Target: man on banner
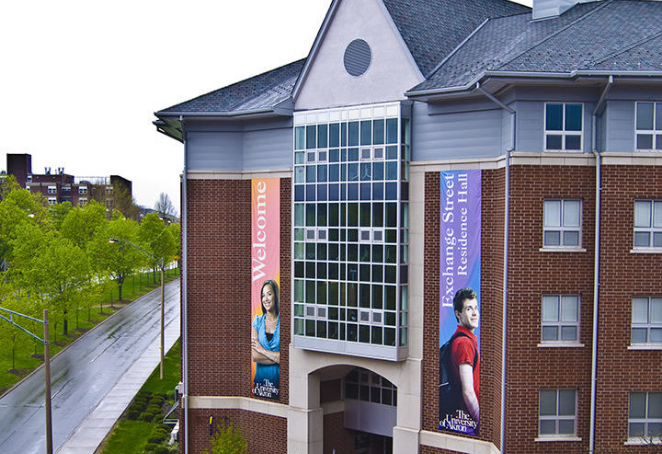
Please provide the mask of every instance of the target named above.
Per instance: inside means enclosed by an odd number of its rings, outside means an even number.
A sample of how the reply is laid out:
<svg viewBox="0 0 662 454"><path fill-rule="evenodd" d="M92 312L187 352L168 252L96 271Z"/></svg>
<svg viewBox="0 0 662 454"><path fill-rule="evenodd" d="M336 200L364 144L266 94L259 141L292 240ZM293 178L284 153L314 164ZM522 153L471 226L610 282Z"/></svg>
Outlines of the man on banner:
<svg viewBox="0 0 662 454"><path fill-rule="evenodd" d="M479 384L480 364L477 338L473 331L478 328L479 320L479 310L476 292L470 288L463 288L456 293L453 302L454 311L458 324L457 329L449 341L440 350L440 368L447 368L449 391L444 395L440 384L440 428L443 428L473 435L477 434L479 419Z"/></svg>

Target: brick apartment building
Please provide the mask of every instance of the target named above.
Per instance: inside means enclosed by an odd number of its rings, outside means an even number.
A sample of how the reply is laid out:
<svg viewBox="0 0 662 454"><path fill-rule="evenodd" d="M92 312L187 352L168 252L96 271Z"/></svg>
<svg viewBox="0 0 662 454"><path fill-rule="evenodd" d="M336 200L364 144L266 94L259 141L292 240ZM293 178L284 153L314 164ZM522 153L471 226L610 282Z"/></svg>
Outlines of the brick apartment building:
<svg viewBox="0 0 662 454"><path fill-rule="evenodd" d="M183 143L186 163L183 182L183 342L182 452L196 453L207 447L216 424L231 420L242 429L251 453L331 454L390 453L647 453L660 448L662 423L662 2L633 0L578 1L534 0L532 9L503 0L334 0L307 58L157 112L156 129ZM457 327L450 299L463 285L476 289L480 306L479 343L480 416L441 412L440 348Z"/></svg>
<svg viewBox="0 0 662 454"><path fill-rule="evenodd" d="M14 175L19 185L28 189L33 193L42 193L50 204L54 204L68 201L74 206L81 206L94 199L110 208L115 208L115 198L118 191L122 191L128 200L132 200L132 182L118 175L111 175L107 177L78 177L65 173L64 168L45 168L43 174L36 174L32 172L32 158L30 154L7 154L7 174Z"/></svg>

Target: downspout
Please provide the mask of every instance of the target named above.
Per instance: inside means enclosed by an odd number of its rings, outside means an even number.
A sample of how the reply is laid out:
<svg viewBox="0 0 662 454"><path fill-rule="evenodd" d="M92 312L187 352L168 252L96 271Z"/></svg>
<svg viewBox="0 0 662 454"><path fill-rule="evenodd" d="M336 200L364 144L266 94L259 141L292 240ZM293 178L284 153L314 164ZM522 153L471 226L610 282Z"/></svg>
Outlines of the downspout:
<svg viewBox="0 0 662 454"><path fill-rule="evenodd" d="M593 454L595 450L596 401L597 393L598 330L599 286L600 255L601 193L601 174L602 158L600 153L597 149L597 116L602 109L607 95L612 87L614 80L613 76L610 75L607 83L592 115L592 152L596 158L596 176L595 231L594 285L592 340L591 394L590 413L589 454Z"/></svg>
<svg viewBox="0 0 662 454"><path fill-rule="evenodd" d="M505 158L505 185L504 230L504 254L503 277L503 299L502 303L503 307L502 330L502 378L501 401L500 442L500 453L504 453L505 446L506 396L506 371L507 339L507 307L508 295L509 231L510 167L510 162L511 152L516 149L516 111L506 105L497 98L477 84L476 89L482 93L492 101L511 114L511 147L506 151Z"/></svg>
<svg viewBox="0 0 662 454"><path fill-rule="evenodd" d="M182 129L182 137L184 145L184 166L182 178L182 237L182 327L182 376L184 387L182 399L184 415L184 454L189 454L189 411L188 399L189 395L188 364L188 325L187 316L188 312L187 303L187 274L188 270L187 263L187 223L187 180L188 158L188 142L183 117L180 115L180 122Z"/></svg>

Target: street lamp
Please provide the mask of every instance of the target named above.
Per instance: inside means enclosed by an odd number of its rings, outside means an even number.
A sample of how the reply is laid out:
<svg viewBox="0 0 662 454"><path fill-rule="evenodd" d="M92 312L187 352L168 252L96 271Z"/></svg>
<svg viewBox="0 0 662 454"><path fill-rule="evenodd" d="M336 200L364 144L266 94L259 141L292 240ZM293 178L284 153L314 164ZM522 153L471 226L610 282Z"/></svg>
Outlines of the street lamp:
<svg viewBox="0 0 662 454"><path fill-rule="evenodd" d="M165 258L160 258L139 246L129 241L116 238L109 238L109 242L112 244L117 243L125 243L134 247L157 262L159 266L161 274L161 306L160 310L161 314L160 321L160 379L164 379L164 278Z"/></svg>
<svg viewBox="0 0 662 454"><path fill-rule="evenodd" d="M43 315L43 321L28 316L11 310L0 307L0 310L8 313L8 318L0 314L0 317L8 322L44 344L45 390L46 444L46 454L53 454L52 420L51 401L51 383L50 360L49 334L48 323L48 311L44 308ZM43 340L14 321L14 316L25 318L43 324L44 328L44 336Z"/></svg>

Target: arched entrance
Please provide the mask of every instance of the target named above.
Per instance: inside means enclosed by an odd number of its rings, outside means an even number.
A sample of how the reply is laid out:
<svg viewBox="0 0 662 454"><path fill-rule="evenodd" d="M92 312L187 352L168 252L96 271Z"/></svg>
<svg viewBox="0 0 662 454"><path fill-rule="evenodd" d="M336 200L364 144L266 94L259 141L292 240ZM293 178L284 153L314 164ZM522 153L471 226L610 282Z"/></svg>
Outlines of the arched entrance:
<svg viewBox="0 0 662 454"><path fill-rule="evenodd" d="M397 420L397 388L387 379L374 372L359 367L337 366L317 372L320 379L320 403L323 410L324 454L391 454L393 450L393 430Z"/></svg>

